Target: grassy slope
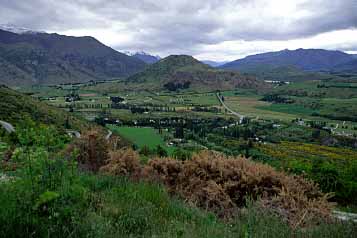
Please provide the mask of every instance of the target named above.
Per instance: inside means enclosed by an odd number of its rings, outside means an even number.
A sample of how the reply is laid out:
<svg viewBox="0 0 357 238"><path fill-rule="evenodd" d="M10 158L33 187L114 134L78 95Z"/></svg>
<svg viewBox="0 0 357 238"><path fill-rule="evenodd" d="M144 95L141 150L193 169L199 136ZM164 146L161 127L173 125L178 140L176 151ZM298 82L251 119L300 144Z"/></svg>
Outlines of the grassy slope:
<svg viewBox="0 0 357 238"><path fill-rule="evenodd" d="M0 188L0 231L0 237L23 237L31 234L40 237L67 237L71 235L75 237L182 237L196 238L203 237L209 238L224 237L292 237L352 237L354 227L338 224L331 226L321 226L308 231L293 231L277 217L250 208L240 217L228 223L224 223L213 215L195 208L190 208L181 201L171 198L161 186L144 183L133 183L124 178L116 177L99 176L82 174L75 179L76 183L64 194L76 204L67 203L61 204L61 198L50 206L49 214L33 212L31 205L22 200L22 207L17 197L20 193L24 199L30 199L30 189L21 187L21 183L9 184L3 184ZM66 220L60 221L61 217L49 216L58 213L62 215L66 211L71 215L71 221ZM60 192L66 192L66 187Z"/></svg>
<svg viewBox="0 0 357 238"><path fill-rule="evenodd" d="M51 125L55 125L56 127L63 128L68 117L70 126L74 129L80 129L89 125L83 120L79 119L60 109L50 106L35 99L29 96L22 94L3 86L0 86L0 105L1 111L0 116L0 120L2 120L15 124L19 123L27 117L28 117L35 121L40 122Z"/></svg>
<svg viewBox="0 0 357 238"><path fill-rule="evenodd" d="M12 175L17 177L10 182L3 179L0 182L0 237L126 237L205 237L209 238L224 237L351 237L356 227L348 224L320 225L311 229L305 230L299 229L294 231L279 218L264 211L255 209L250 203L247 209L243 209L241 215L230 221L221 220L211 213L192 207L177 199L170 196L163 187L153 183L139 182L134 182L119 176L108 176L78 171L72 160L67 158L63 160L59 156L56 161L46 153L47 145L43 144L42 134L35 134L27 144L28 151L23 151L24 147L18 149L16 162L19 167L16 171L8 173L5 179ZM0 173L6 173L1 166ZM51 138L52 143L58 143ZM29 154L32 159L28 160Z"/></svg>

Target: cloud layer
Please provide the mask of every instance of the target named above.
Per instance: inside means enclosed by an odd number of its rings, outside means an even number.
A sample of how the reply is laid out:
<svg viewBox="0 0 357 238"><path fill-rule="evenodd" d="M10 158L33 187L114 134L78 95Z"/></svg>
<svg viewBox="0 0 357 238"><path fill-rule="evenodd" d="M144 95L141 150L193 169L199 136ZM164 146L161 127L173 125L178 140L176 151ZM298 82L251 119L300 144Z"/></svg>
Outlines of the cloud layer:
<svg viewBox="0 0 357 238"><path fill-rule="evenodd" d="M139 1L127 0L33 0L29 1L15 0L0 0L0 23L12 24L33 29L72 35L91 35L116 49L133 51L142 50L165 56L171 54L191 54L199 58L218 60L230 60L250 54L273 50L303 48L320 48L335 49L347 51L357 51L357 0L349 0L330 1L322 0L189 0L143 0Z"/></svg>

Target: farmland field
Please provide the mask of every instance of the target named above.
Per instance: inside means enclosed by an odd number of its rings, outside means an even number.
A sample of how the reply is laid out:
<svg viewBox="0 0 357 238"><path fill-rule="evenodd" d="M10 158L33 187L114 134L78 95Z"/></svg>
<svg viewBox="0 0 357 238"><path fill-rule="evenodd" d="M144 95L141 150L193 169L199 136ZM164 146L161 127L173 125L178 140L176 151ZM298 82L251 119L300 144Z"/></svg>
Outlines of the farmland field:
<svg viewBox="0 0 357 238"><path fill-rule="evenodd" d="M90 86L86 85L49 87L45 86L23 89L23 91L30 93L35 97L46 99L49 104L68 110L73 107L75 114L80 115L92 121L105 111L115 118L128 121L143 118L163 118L170 117L193 118L199 117L206 118L230 118L235 117L223 109L216 97L215 92L196 92L192 91L170 92L165 91L153 92L148 89L130 89L120 88L124 84L120 81L113 81ZM357 99L354 95L354 88L334 89L336 88L318 88L321 82L317 81L301 83L295 83L274 88L273 92L292 99L295 103L289 104L273 103L260 100L264 97L253 90L245 89L239 89L220 92L225 98L226 105L237 112L253 119L271 120L289 122L298 118L309 120L316 120L325 122L338 133L354 135L356 126L357 114ZM145 108L149 108L148 112L141 114L132 113L128 108L111 108L110 96L118 96L123 97L128 105ZM73 91L78 93L80 100L73 102L66 102L64 97ZM193 110L195 106L206 109L199 111ZM218 108L216 112L209 111L212 108ZM152 106L161 109L152 111ZM170 110L162 110L166 108Z"/></svg>
<svg viewBox="0 0 357 238"><path fill-rule="evenodd" d="M298 117L294 114L285 113L266 110L271 104L266 102L260 101L258 96L234 96L232 97L225 97L225 102L227 106L236 111L246 116L255 118L257 117L267 119L272 119L286 121L290 121Z"/></svg>
<svg viewBox="0 0 357 238"><path fill-rule="evenodd" d="M150 150L154 149L159 145L161 146L170 152L172 148L167 146L163 138L155 129L146 127L124 127L112 126L108 126L112 131L117 133L132 142L136 144L139 148L144 148L142 147L147 146Z"/></svg>

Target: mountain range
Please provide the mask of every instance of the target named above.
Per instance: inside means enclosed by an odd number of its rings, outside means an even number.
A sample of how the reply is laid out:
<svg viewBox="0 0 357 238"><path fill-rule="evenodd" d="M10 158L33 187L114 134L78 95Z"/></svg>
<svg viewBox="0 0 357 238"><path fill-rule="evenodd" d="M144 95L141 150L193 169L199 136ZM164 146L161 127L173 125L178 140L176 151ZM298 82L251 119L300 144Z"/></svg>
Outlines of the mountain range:
<svg viewBox="0 0 357 238"><path fill-rule="evenodd" d="M355 55L351 55L340 51L332 51L320 49L298 49L296 50L286 50L274 52L270 52L266 53L248 56L242 59L236 60L226 64L222 65L221 68L231 69L238 70L247 68L258 65L286 66L293 66L299 69L307 71L334 71L338 67L342 65L347 64L355 59Z"/></svg>
<svg viewBox="0 0 357 238"><path fill-rule="evenodd" d="M140 52L127 54L121 53L103 44L91 36L80 37L64 36L55 33L51 34L5 25L0 25L0 84L11 86L20 86L44 84L79 83L91 81L98 81L129 77L129 80L179 81L190 81L194 84L208 84L214 82L212 85L220 86L218 80L223 79L222 85L229 81L232 83L235 79L245 77L249 75L265 80L297 81L331 79L331 73L357 73L357 56L348 54L338 51L331 51L319 49L308 49L286 50L253 55L227 63L226 62L204 61L200 62L190 56L170 56L164 59L144 52ZM240 75L232 72L227 73L223 70L240 71ZM228 79L230 74L232 79Z"/></svg>
<svg viewBox="0 0 357 238"><path fill-rule="evenodd" d="M254 75L265 80L272 80L293 81L317 79L325 79L331 77L325 73L336 72L357 72L357 61L354 55L352 55L339 51L333 51L318 49L300 49L296 50L286 50L275 52L271 52L248 56L242 59L236 60L219 67L223 69L233 70Z"/></svg>
<svg viewBox="0 0 357 238"><path fill-rule="evenodd" d="M126 77L144 69L146 63L135 57L128 56L104 45L93 37L73 37L56 34L52 34L31 32L30 34L25 32L19 34L8 31L0 30L0 83L12 86L23 85L46 84L73 83L77 83L90 81L105 80L122 77Z"/></svg>

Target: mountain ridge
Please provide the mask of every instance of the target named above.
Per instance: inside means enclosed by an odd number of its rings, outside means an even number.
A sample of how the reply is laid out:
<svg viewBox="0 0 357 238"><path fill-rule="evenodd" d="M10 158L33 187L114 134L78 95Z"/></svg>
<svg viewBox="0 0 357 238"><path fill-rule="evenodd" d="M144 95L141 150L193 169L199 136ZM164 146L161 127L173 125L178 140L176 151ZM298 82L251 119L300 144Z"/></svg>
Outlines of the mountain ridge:
<svg viewBox="0 0 357 238"><path fill-rule="evenodd" d="M320 49L307 49L287 50L251 55L241 59L236 60L221 66L218 68L242 72L241 73L253 75L262 80L285 81L293 82L296 81L324 80L333 79L338 79L338 77L330 74L330 73L347 72L356 72L357 67L355 65L353 56L340 51L331 51Z"/></svg>
<svg viewBox="0 0 357 238"><path fill-rule="evenodd" d="M0 30L0 63L0 83L12 86L17 86L19 82L23 85L46 84L73 83L102 80L108 80L113 78L126 77L142 70L146 64L142 61L134 57L128 56L113 49L103 44L91 36L77 37L60 35L56 33L18 34L2 30Z"/></svg>
<svg viewBox="0 0 357 238"><path fill-rule="evenodd" d="M293 66L299 69L307 71L328 71L332 69L336 66L345 63L352 60L354 58L352 56L346 53L339 51L332 51L320 49L307 49L287 50L271 52L247 56L247 57L230 62L221 66L222 69L240 70L244 69L248 67L260 64L260 65L285 66Z"/></svg>

